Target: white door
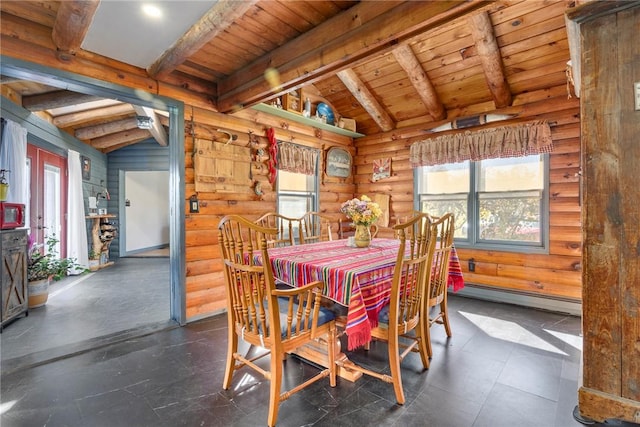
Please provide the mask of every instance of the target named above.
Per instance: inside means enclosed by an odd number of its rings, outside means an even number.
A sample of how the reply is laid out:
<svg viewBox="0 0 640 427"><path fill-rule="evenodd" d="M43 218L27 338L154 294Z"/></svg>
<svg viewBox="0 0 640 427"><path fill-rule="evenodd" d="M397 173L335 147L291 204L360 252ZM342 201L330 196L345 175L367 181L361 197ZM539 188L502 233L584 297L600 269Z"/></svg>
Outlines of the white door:
<svg viewBox="0 0 640 427"><path fill-rule="evenodd" d="M163 247L169 245L169 171L126 171L124 180L125 190L125 213L126 217L125 224L125 254L143 249Z"/></svg>

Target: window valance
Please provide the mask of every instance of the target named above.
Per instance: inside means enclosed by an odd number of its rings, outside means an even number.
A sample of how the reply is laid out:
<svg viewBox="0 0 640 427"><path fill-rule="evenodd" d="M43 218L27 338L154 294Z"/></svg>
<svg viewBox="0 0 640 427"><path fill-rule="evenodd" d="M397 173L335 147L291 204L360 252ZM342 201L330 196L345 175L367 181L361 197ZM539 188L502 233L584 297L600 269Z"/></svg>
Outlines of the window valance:
<svg viewBox="0 0 640 427"><path fill-rule="evenodd" d="M413 143L410 148L410 162L412 167L427 166L460 162L467 160L475 161L492 158L518 157L527 155L552 152L553 144L550 127L546 121L536 121L536 122L491 128L474 131L467 131L438 136Z"/></svg>
<svg viewBox="0 0 640 427"><path fill-rule="evenodd" d="M320 150L303 146L297 144L279 141L278 146L278 169L308 175L316 175L317 162Z"/></svg>

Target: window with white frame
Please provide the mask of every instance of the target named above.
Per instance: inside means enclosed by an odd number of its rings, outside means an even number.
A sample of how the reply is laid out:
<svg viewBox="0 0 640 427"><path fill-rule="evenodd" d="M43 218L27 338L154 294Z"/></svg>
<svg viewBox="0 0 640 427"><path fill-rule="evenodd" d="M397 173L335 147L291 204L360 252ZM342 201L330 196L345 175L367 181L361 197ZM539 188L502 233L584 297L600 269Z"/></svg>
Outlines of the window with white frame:
<svg viewBox="0 0 640 427"><path fill-rule="evenodd" d="M277 181L277 209L278 213L291 218L301 218L306 212L317 210L317 176L279 170Z"/></svg>
<svg viewBox="0 0 640 427"><path fill-rule="evenodd" d="M490 159L419 167L416 173L416 192L420 210L436 216L453 211L456 220L455 231L456 244L460 246L471 245L481 247L509 248L509 250L543 250L545 246L545 239L548 220L547 207L547 183L546 172L547 155L537 154L527 156Z"/></svg>

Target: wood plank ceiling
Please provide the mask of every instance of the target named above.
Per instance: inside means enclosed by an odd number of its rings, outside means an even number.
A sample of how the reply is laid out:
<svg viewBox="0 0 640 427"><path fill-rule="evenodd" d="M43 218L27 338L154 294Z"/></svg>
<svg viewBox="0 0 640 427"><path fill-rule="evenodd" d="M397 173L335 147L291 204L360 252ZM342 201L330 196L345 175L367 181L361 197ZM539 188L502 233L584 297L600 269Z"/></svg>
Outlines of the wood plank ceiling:
<svg viewBox="0 0 640 427"><path fill-rule="evenodd" d="M216 111L228 113L273 99L293 89L300 88L332 106L337 116L356 119L358 132L368 135L415 126L430 129L453 119L498 111L507 114L517 105L526 103L527 94L561 86L565 83L569 51L564 14L576 1L509 0L489 1L315 1L255 0L243 2L220 0L171 47L146 69L146 74L156 80L185 89ZM147 139L151 131L137 128L135 118L141 108L102 100L31 82L16 81L2 77L2 93L88 144L107 152ZM38 37L40 45L58 48L60 59L66 55L95 60L97 55L80 48L99 1L4 1L0 3L2 54L11 56L13 39ZM271 86L263 74L270 67L279 71L280 86ZM168 127L167 118L158 115L156 122ZM162 127L152 132L161 143Z"/></svg>

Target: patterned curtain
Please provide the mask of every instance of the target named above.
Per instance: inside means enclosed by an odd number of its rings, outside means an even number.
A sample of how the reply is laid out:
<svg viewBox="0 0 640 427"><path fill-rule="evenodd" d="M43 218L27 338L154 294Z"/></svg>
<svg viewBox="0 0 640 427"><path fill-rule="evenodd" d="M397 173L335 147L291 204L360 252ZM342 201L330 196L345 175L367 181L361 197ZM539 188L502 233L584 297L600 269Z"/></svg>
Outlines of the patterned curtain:
<svg viewBox="0 0 640 427"><path fill-rule="evenodd" d="M278 162L277 166L279 170L283 170L291 172L301 173L307 175L316 175L317 161L319 153L318 149L306 147L296 144L280 141L278 142Z"/></svg>
<svg viewBox="0 0 640 427"><path fill-rule="evenodd" d="M533 154L546 153L553 151L553 144L550 127L546 121L536 121L536 122L471 131L458 132L427 139L413 143L410 148L410 162L412 167L427 166L460 162L467 160L475 161L492 158L519 157Z"/></svg>

